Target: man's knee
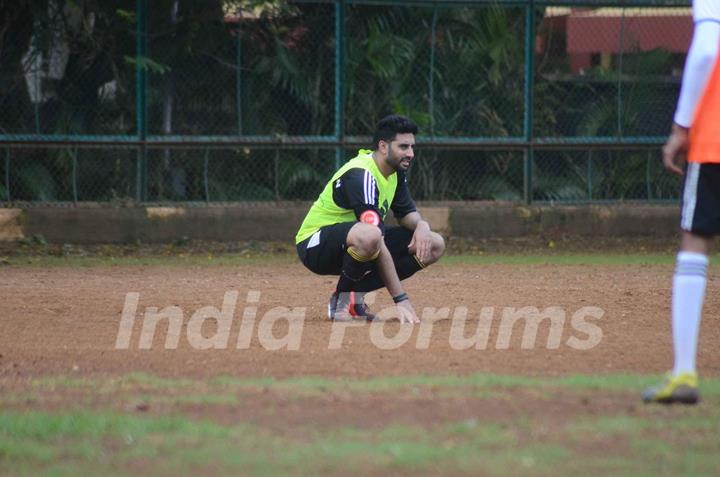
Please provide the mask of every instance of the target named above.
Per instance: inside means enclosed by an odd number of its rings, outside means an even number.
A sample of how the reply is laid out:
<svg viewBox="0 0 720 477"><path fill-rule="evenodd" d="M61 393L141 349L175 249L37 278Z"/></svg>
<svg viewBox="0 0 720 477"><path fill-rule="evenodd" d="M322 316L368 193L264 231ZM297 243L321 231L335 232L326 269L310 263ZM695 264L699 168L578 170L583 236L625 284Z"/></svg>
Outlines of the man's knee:
<svg viewBox="0 0 720 477"><path fill-rule="evenodd" d="M378 252L382 238L382 234L379 228L375 226L363 223L358 223L353 226L348 235L347 244L355 249L359 254L366 256L371 256Z"/></svg>
<svg viewBox="0 0 720 477"><path fill-rule="evenodd" d="M432 245L430 253L431 257L425 264L428 265L436 262L444 255L445 249L445 242L442 236L437 233L432 232Z"/></svg>

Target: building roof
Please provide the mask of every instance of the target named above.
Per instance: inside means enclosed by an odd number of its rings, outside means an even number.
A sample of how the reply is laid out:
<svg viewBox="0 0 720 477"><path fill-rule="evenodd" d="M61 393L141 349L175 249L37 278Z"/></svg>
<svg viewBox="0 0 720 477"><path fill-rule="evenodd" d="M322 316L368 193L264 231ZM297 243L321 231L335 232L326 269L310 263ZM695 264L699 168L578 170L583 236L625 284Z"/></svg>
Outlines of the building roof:
<svg viewBox="0 0 720 477"><path fill-rule="evenodd" d="M566 18L567 49L568 53L617 53L621 51L644 51L660 48L677 53L686 53L691 40L693 28L692 13L691 8L599 8L597 9L571 9ZM553 15L561 12L554 10Z"/></svg>
<svg viewBox="0 0 720 477"><path fill-rule="evenodd" d="M613 7L589 9L585 8L559 7L547 7L544 12L545 18L562 16L585 17L664 17L669 16L692 17L692 9L688 7L660 8L625 8Z"/></svg>

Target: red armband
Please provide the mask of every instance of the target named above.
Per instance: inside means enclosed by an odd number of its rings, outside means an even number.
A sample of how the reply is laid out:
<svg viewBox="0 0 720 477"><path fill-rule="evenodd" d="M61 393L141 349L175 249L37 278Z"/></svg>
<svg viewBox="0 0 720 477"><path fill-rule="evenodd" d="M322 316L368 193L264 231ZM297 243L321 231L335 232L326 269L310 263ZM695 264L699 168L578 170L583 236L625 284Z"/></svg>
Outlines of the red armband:
<svg viewBox="0 0 720 477"><path fill-rule="evenodd" d="M359 220L364 223L372 225L379 226L380 222L380 216L376 211L372 210L366 210L360 214Z"/></svg>

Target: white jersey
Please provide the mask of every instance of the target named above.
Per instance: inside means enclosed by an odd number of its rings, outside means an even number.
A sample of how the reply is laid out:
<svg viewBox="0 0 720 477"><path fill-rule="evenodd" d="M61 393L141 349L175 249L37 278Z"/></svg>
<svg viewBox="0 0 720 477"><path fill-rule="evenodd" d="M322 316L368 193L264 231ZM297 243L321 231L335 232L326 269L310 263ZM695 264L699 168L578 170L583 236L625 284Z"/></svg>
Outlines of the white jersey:
<svg viewBox="0 0 720 477"><path fill-rule="evenodd" d="M720 47L720 0L693 0L693 9L694 30L692 42L687 56L684 70L681 90L674 118L674 122L683 127L691 127L695 111L713 67Z"/></svg>

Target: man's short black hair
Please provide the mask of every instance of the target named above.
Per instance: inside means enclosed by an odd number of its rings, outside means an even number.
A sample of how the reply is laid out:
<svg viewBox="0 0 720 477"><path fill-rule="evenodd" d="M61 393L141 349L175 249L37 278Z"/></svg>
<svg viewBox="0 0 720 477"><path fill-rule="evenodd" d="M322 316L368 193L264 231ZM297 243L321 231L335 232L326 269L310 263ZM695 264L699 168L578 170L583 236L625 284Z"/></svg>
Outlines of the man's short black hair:
<svg viewBox="0 0 720 477"><path fill-rule="evenodd" d="M378 123L373 139L373 148L377 150L379 141L392 142L397 134L405 134L409 133L417 135L418 131L418 127L411 119L398 115L389 115L384 118Z"/></svg>

